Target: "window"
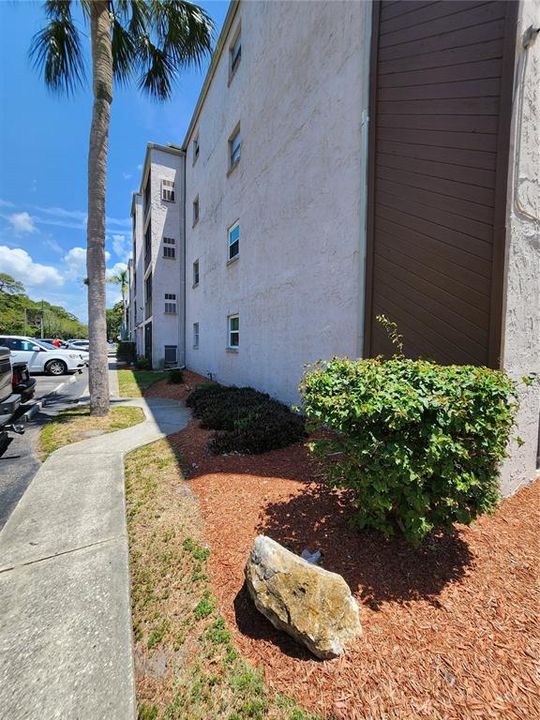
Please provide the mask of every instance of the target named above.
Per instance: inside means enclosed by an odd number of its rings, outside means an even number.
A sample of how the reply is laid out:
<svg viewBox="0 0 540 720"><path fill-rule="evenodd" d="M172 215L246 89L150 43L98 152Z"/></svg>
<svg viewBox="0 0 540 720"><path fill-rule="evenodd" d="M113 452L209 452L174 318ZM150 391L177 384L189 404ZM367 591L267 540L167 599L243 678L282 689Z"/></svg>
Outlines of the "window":
<svg viewBox="0 0 540 720"><path fill-rule="evenodd" d="M177 366L177 346L165 345L164 348L164 360L165 366Z"/></svg>
<svg viewBox="0 0 540 720"><path fill-rule="evenodd" d="M175 202L175 186L174 181L162 179L161 184L161 196L162 200L169 202Z"/></svg>
<svg viewBox="0 0 540 720"><path fill-rule="evenodd" d="M240 159L241 153L241 145L240 126L237 127L231 136L229 140L229 171L235 168L238 163Z"/></svg>
<svg viewBox="0 0 540 720"><path fill-rule="evenodd" d="M199 283L199 260L197 260L193 262L193 287L196 287Z"/></svg>
<svg viewBox="0 0 540 720"><path fill-rule="evenodd" d="M229 228L228 233L228 260L232 260L239 255L239 251L240 229L239 224L237 221L234 225Z"/></svg>
<svg viewBox="0 0 540 720"><path fill-rule="evenodd" d="M175 238L163 237L163 258L175 259Z"/></svg>
<svg viewBox="0 0 540 720"><path fill-rule="evenodd" d="M176 299L176 294L165 293L165 314L176 314L177 310Z"/></svg>
<svg viewBox="0 0 540 720"><path fill-rule="evenodd" d="M152 275L151 272L145 282L145 319L148 319L152 314Z"/></svg>
<svg viewBox="0 0 540 720"><path fill-rule="evenodd" d="M192 144L193 152L193 166L197 160L199 156L200 151L199 140L199 136L197 133L197 135L194 139Z"/></svg>
<svg viewBox="0 0 540 720"><path fill-rule="evenodd" d="M235 38L229 49L229 58L230 62L229 73L229 82L231 81L240 63L241 59L241 39L240 30L238 30Z"/></svg>
<svg viewBox="0 0 540 720"><path fill-rule="evenodd" d="M151 202L151 174L149 170L147 181L144 190L144 216L145 218L150 208Z"/></svg>
<svg viewBox="0 0 540 720"><path fill-rule="evenodd" d="M194 226L198 223L199 219L199 196L198 196L194 199L193 204L193 226Z"/></svg>
<svg viewBox="0 0 540 720"><path fill-rule="evenodd" d="M13 351L33 352L33 348L38 344L32 341L23 340L16 338L5 338L5 337L1 339L0 345L3 345Z"/></svg>
<svg viewBox="0 0 540 720"><path fill-rule="evenodd" d="M145 234L145 243L144 266L145 271L151 262L152 250L152 237L151 220L148 224Z"/></svg>
<svg viewBox="0 0 540 720"><path fill-rule="evenodd" d="M228 349L235 349L239 347L239 315L235 314L228 317Z"/></svg>
<svg viewBox="0 0 540 720"><path fill-rule="evenodd" d="M198 348L199 346L199 323L197 322L193 324L193 348Z"/></svg>

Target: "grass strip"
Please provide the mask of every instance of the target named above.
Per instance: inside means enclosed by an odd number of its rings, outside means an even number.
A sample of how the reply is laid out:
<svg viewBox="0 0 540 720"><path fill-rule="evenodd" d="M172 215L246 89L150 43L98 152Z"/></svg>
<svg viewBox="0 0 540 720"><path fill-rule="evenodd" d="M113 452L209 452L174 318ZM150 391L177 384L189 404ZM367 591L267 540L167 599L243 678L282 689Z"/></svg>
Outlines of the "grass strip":
<svg viewBox="0 0 540 720"><path fill-rule="evenodd" d="M102 417L90 416L90 407L84 406L62 411L42 428L40 435L40 447L41 459L45 460L50 454L59 448L86 439L94 434L113 432L130 427L144 421L144 414L141 408L117 406L111 408L108 414Z"/></svg>
<svg viewBox="0 0 540 720"><path fill-rule="evenodd" d="M303 711L294 701L267 689L261 672L251 667L237 652L226 624L216 607L209 582L207 563L211 552L204 540L197 499L182 477L180 459L165 439L131 452L126 459L126 485L132 605L138 710L138 720L264 720L317 720L316 716Z"/></svg>
<svg viewBox="0 0 540 720"><path fill-rule="evenodd" d="M119 369L117 372L119 387L119 393L122 398L131 398L142 397L144 391L154 383L169 377L169 371L163 371L142 370L126 369Z"/></svg>

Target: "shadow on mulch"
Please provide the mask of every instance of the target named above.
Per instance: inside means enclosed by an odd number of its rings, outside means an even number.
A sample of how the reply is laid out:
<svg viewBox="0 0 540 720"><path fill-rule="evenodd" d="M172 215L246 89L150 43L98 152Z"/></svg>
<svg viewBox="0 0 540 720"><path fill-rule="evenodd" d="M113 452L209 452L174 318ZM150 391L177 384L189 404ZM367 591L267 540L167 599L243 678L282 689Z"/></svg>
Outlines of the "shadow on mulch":
<svg viewBox="0 0 540 720"><path fill-rule="evenodd" d="M450 534L439 534L430 538L422 548L414 550L401 536L386 540L380 533L370 530L358 531L351 527L352 513L347 495L319 483L309 483L303 492L285 501L267 504L257 530L299 554L307 547L312 551L322 549L322 566L342 575L356 595L374 610L379 610L383 602L404 602L423 599L438 607L437 597L445 586L462 578L473 561L473 556L467 544L457 532Z"/></svg>
<svg viewBox="0 0 540 720"><path fill-rule="evenodd" d="M278 630L260 613L256 611L247 589L245 581L233 602L237 628L244 635L256 640L262 640L270 642L279 648L285 654L295 659L313 662L318 659L283 632Z"/></svg>

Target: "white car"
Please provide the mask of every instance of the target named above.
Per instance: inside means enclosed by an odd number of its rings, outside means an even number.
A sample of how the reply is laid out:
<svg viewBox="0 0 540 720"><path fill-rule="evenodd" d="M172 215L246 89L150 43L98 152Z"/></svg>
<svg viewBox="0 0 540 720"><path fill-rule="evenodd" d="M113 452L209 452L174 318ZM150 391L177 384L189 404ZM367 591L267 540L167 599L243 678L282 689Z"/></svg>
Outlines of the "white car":
<svg viewBox="0 0 540 720"><path fill-rule="evenodd" d="M16 362L22 361L27 363L30 372L44 372L56 376L81 369L86 365L84 353L77 351L57 349L47 343L25 336L14 336L0 335L0 345L10 348L12 360Z"/></svg>
<svg viewBox="0 0 540 720"><path fill-rule="evenodd" d="M89 349L89 340L73 339L69 339L67 342L69 345L77 348L83 350L88 351Z"/></svg>

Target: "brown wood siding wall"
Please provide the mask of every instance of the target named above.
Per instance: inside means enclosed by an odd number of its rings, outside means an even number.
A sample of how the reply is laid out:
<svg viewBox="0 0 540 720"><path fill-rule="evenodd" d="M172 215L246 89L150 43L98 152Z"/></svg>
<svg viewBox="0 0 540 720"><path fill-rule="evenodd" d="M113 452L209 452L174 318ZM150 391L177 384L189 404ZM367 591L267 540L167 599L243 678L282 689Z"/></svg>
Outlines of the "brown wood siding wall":
<svg viewBox="0 0 540 720"><path fill-rule="evenodd" d="M504 253L504 221L515 29L518 3L493 1L383 2L375 4L372 67L365 355L390 354L394 351L375 315L383 314L395 321L404 337L406 355L429 357L441 362L499 365Z"/></svg>

